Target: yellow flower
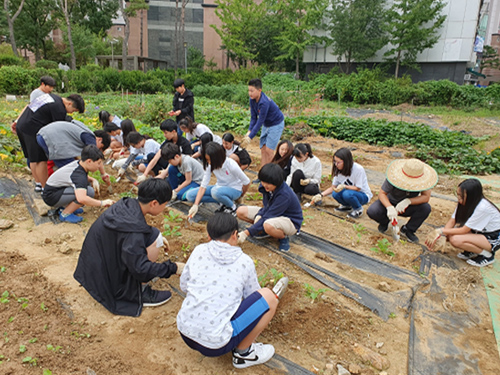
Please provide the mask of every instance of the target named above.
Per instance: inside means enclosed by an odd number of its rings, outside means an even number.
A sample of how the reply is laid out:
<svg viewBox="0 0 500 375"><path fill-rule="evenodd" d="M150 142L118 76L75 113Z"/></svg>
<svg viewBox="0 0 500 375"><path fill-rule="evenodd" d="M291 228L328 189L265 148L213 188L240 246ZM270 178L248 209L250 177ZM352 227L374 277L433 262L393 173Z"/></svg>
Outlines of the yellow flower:
<svg viewBox="0 0 500 375"><path fill-rule="evenodd" d="M2 129L0 130L0 134L4 135L7 134L6 130Z"/></svg>
<svg viewBox="0 0 500 375"><path fill-rule="evenodd" d="M1 153L3 154L0 154L0 158L3 160L7 159L9 156L5 154Z"/></svg>

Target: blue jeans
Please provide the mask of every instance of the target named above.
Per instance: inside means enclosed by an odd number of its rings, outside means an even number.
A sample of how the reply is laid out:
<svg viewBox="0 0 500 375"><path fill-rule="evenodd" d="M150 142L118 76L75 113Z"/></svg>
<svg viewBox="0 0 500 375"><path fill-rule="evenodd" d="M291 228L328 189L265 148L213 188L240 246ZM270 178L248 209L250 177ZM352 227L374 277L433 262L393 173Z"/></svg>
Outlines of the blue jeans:
<svg viewBox="0 0 500 375"><path fill-rule="evenodd" d="M185 182L185 176L179 172L178 167L170 165L168 169L168 175L167 179L172 189L176 189L179 185ZM176 193L179 200L185 201L187 200L186 195L187 191L194 188L198 188L201 186L197 183L193 181L188 185Z"/></svg>
<svg viewBox="0 0 500 375"><path fill-rule="evenodd" d="M347 189L343 189L340 193L333 192L332 197L336 200L342 205L347 206L351 206L355 210L359 209L364 204L368 203L368 196L364 193L360 191L351 190Z"/></svg>
<svg viewBox="0 0 500 375"><path fill-rule="evenodd" d="M207 187L205 193L202 198L200 202L214 203L218 203L222 204L227 207L233 207L234 201L240 197L242 193L242 191L233 188L222 186L213 185ZM198 193L199 188L195 188L189 190L186 195L186 199L191 202L194 202Z"/></svg>

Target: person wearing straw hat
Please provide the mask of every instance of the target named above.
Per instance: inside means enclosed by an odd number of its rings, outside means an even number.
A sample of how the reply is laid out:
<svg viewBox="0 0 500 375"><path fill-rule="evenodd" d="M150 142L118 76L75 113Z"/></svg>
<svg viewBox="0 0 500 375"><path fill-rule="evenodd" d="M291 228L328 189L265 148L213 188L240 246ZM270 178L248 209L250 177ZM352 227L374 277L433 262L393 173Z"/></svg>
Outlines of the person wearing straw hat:
<svg viewBox="0 0 500 375"><path fill-rule="evenodd" d="M379 223L378 230L382 233L386 232L390 223L398 217L396 216L410 217L409 221L401 227L401 232L410 242L418 244L419 240L415 233L432 211L429 202L431 194L430 190L437 184L438 180L437 172L431 167L418 159L400 159L392 162L389 166L386 172L386 179L382 185L379 194L379 199L368 208L367 213L369 217Z"/></svg>

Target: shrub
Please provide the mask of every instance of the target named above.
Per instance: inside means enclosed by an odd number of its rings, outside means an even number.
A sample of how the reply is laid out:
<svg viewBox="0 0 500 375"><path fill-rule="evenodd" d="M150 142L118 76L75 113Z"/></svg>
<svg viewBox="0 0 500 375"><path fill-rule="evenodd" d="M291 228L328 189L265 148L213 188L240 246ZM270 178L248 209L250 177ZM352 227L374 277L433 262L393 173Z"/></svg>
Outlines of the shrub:
<svg viewBox="0 0 500 375"><path fill-rule="evenodd" d="M58 64L56 61L46 60L40 60L35 63L35 67L39 68L50 69L58 69Z"/></svg>
<svg viewBox="0 0 500 375"><path fill-rule="evenodd" d="M29 70L19 66L4 66L0 68L0 91L4 93L12 94L21 95L29 94L33 89L39 85L39 78L35 77L32 70Z"/></svg>
<svg viewBox="0 0 500 375"><path fill-rule="evenodd" d="M15 56L13 55L3 54L1 55L0 56L0 67L3 66L24 66L28 63L23 59Z"/></svg>

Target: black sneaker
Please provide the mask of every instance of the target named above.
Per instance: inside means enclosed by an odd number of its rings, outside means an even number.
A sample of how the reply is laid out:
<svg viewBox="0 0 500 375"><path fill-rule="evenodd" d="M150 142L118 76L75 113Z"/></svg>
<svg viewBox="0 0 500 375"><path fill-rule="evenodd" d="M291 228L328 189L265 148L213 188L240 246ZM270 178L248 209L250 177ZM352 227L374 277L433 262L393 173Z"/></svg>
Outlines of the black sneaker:
<svg viewBox="0 0 500 375"><path fill-rule="evenodd" d="M406 237L408 241L408 242L415 243L419 243L419 238L412 232L408 230L407 229L405 225L401 227L400 233Z"/></svg>
<svg viewBox="0 0 500 375"><path fill-rule="evenodd" d="M477 256L471 259L467 260L467 263L474 266L481 267L487 266L495 262L494 255L493 255L490 257L486 257L482 255L477 255Z"/></svg>
<svg viewBox="0 0 500 375"><path fill-rule="evenodd" d="M42 183L36 183L35 186L34 191L38 193L42 193L44 189L43 188L41 184Z"/></svg>
<svg viewBox="0 0 500 375"><path fill-rule="evenodd" d="M223 207L222 213L226 213L230 214L235 217L237 216L236 212L236 208L232 208L224 206Z"/></svg>
<svg viewBox="0 0 500 375"><path fill-rule="evenodd" d="M171 297L171 291L163 291L153 290L150 286L146 286L142 293L142 301L144 307L153 307L162 305L169 301Z"/></svg>
<svg viewBox="0 0 500 375"><path fill-rule="evenodd" d="M388 223L386 224L379 224L378 227L378 231L383 234L387 231L388 227Z"/></svg>
<svg viewBox="0 0 500 375"><path fill-rule="evenodd" d="M220 213L224 212L224 211L226 207L227 206L225 206L221 204L220 205L215 211L215 213Z"/></svg>
<svg viewBox="0 0 500 375"><path fill-rule="evenodd" d="M361 206L361 208L356 210L352 210L348 215L347 213L347 217L353 219L357 219L362 216L363 212L363 208Z"/></svg>
<svg viewBox="0 0 500 375"><path fill-rule="evenodd" d="M460 253L459 254L458 252L457 257L464 260L468 260L477 256L478 254L471 252L465 251Z"/></svg>
<svg viewBox="0 0 500 375"><path fill-rule="evenodd" d="M351 211L353 207L349 206L340 205L334 209L335 211L340 212L344 212Z"/></svg>

